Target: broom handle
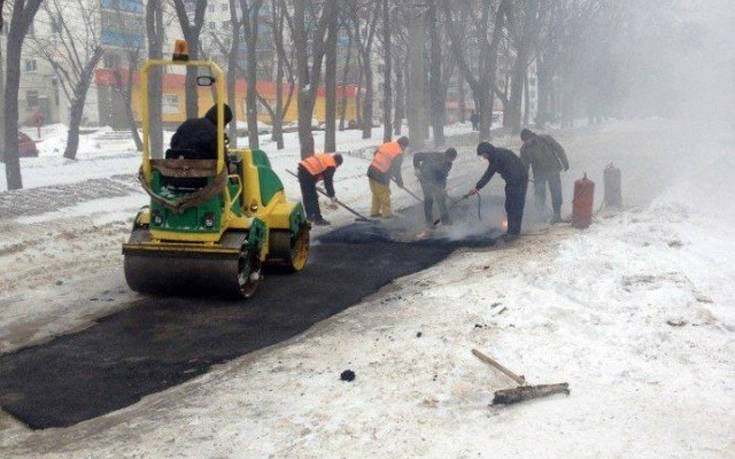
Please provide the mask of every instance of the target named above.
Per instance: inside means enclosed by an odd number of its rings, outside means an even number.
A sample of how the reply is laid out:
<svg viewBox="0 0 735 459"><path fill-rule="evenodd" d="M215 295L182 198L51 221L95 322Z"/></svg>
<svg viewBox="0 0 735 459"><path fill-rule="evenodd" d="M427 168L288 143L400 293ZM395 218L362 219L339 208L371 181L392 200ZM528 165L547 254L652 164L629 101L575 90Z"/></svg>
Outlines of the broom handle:
<svg viewBox="0 0 735 459"><path fill-rule="evenodd" d="M514 380L519 386L525 385L526 381L524 376L516 374L499 363L493 359L476 349L472 349L472 353L479 359L484 362L494 367L510 378Z"/></svg>
<svg viewBox="0 0 735 459"><path fill-rule="evenodd" d="M361 220L366 221L370 221L368 218L353 209L335 198L329 198L334 200L336 203L357 217ZM323 189L318 186L315 186L316 190L321 194L327 197L329 197L327 193ZM286 169L286 172L298 179L298 175L290 170Z"/></svg>

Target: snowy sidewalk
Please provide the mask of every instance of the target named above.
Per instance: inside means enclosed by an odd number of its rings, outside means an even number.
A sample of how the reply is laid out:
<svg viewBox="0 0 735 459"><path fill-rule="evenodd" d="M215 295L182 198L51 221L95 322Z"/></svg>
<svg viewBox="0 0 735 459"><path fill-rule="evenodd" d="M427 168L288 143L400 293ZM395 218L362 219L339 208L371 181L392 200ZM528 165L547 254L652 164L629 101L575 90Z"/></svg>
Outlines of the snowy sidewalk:
<svg viewBox="0 0 735 459"><path fill-rule="evenodd" d="M140 193L140 186L134 174L121 174L105 178L90 179L79 182L0 192L0 218L11 218L31 216L54 211L86 202L99 199L122 197L135 193Z"/></svg>

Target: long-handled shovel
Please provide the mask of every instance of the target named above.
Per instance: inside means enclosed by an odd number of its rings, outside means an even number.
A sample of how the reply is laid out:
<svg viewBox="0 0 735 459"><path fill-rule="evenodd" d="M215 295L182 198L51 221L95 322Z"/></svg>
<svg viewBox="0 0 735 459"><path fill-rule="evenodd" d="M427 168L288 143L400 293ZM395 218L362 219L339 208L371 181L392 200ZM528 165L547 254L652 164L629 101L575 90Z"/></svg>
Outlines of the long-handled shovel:
<svg viewBox="0 0 735 459"><path fill-rule="evenodd" d="M454 208L460 203L470 197L470 193L464 195L458 199L454 200L451 198L449 199L453 201L447 210L447 212L451 211ZM433 227L437 225L441 222L441 218L437 218L433 223ZM449 197L448 194L447 197Z"/></svg>
<svg viewBox="0 0 735 459"><path fill-rule="evenodd" d="M392 181L395 182L398 187L405 191L414 198L420 203L424 202L420 197L410 190L404 186L399 185L397 181L393 178L392 177Z"/></svg>
<svg viewBox="0 0 735 459"><path fill-rule="evenodd" d="M364 222L375 222L375 220L370 219L361 214L345 204L335 198L334 202L348 211L357 217L356 220ZM316 189L319 193L327 197L329 197L325 190L317 186ZM289 170L286 170L289 174L297 178L299 176L293 172Z"/></svg>
<svg viewBox="0 0 735 459"><path fill-rule="evenodd" d="M526 381L524 376L516 374L485 354L476 349L472 349L472 354L485 363L495 368L514 381L519 386L512 388L499 390L494 392L493 405L505 404L506 405L559 393L564 393L569 395L568 383L536 385L526 385Z"/></svg>

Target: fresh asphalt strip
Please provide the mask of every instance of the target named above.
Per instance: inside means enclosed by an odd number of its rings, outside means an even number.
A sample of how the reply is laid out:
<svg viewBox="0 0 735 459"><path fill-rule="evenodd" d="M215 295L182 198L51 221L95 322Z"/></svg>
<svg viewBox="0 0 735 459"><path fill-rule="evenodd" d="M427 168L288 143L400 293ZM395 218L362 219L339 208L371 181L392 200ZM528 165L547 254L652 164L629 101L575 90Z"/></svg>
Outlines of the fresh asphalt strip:
<svg viewBox="0 0 735 459"><path fill-rule="evenodd" d="M47 343L0 356L0 407L33 429L69 426L134 404L145 396L180 384L206 372L213 366L288 339L303 332L315 324L357 303L394 279L425 269L439 262L459 247L493 245L497 231L485 231L479 236L457 241L443 240L427 240L412 242L394 242L384 226L356 223L324 235L312 248L307 268L299 274L268 273L254 298L240 302L209 298L147 297L129 308L97 320L93 325L79 332L58 337Z"/></svg>

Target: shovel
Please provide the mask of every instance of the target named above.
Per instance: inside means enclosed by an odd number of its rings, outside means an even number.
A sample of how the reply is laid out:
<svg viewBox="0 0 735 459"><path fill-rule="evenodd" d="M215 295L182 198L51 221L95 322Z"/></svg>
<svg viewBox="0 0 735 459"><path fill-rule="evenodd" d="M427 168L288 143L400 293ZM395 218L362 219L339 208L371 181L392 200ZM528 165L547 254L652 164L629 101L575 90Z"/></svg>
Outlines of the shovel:
<svg viewBox="0 0 735 459"><path fill-rule="evenodd" d="M527 385L525 376L516 374L485 354L476 349L472 349L472 353L480 360L498 370L511 379L518 385L517 387L495 391L492 405L498 405L502 404L507 405L523 401L555 394L560 393L570 394L568 383L535 385Z"/></svg>
<svg viewBox="0 0 735 459"><path fill-rule="evenodd" d="M357 221L374 223L377 220L373 220L366 217L345 204L335 198L334 202L345 209L349 212L356 216ZM322 188L317 186L316 189L319 193L327 197L329 197L327 193ZM289 170L285 170L290 174L298 179L298 175L293 172Z"/></svg>

